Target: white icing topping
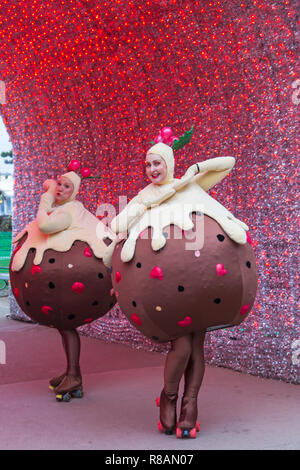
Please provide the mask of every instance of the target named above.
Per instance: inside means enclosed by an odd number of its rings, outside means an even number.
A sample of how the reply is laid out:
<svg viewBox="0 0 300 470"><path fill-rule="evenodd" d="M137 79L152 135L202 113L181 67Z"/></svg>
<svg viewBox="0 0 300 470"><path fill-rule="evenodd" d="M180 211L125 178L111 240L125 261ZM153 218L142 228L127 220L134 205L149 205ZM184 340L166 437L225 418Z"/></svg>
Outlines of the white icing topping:
<svg viewBox="0 0 300 470"><path fill-rule="evenodd" d="M107 237L114 241L116 236L110 229L106 227L78 201L71 201L56 208L51 212L50 219L55 220L55 217L61 217L63 213L71 217L71 223L67 229L55 233L49 234L44 233L40 230L36 219L26 226L24 230L15 237L14 242L18 241L27 233L27 238L19 250L15 253L12 264L12 271L19 271L24 265L28 253L31 248L35 248L36 252L33 263L37 265L41 263L45 250L52 249L61 252L68 251L76 240L86 242L90 247L96 257L102 259L107 249L106 245L102 240Z"/></svg>
<svg viewBox="0 0 300 470"><path fill-rule="evenodd" d="M198 211L211 217L218 223L231 239L237 243L242 244L246 244L246 235L247 225L237 219L223 206L204 191L198 184L193 181L177 192L167 200L161 204L148 210L139 218L130 225L128 238L124 244L121 253L121 258L123 262L128 262L133 258L135 250L136 242L140 234L148 228L152 227L152 235L151 246L154 251L160 250L167 242L163 232L167 226L173 224L186 231L191 230L194 226L190 216L192 212ZM133 210L134 202L138 203L146 199L149 200L150 196L157 199L160 187L156 185L147 185L131 202L131 210ZM166 188L162 186L162 191L166 192ZM156 188L152 194L152 187ZM197 249L202 248L199 245Z"/></svg>

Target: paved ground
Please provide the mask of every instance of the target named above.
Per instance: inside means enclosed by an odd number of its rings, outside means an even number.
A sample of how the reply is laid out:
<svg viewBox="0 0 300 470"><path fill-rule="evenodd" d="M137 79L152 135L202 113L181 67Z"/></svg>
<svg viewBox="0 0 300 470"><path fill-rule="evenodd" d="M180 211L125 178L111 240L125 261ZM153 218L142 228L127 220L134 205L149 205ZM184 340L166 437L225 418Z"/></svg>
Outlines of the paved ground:
<svg viewBox="0 0 300 470"><path fill-rule="evenodd" d="M207 366L203 384L199 397L199 419L202 427L196 439L180 440L173 436L161 435L157 430L158 410L155 406L155 399L162 387L164 356L131 349L123 345L106 343L98 339L82 337L82 358L81 363L84 380L85 395L83 399L73 400L69 403L57 403L53 394L48 388L48 378L64 370L65 364L59 336L55 330L6 318L8 311L7 300L0 300L0 339L6 348L6 364L0 364L0 395L1 399L0 416L0 449L42 449L163 450L196 450L237 449L275 450L300 449L300 386L239 373L228 369Z"/></svg>

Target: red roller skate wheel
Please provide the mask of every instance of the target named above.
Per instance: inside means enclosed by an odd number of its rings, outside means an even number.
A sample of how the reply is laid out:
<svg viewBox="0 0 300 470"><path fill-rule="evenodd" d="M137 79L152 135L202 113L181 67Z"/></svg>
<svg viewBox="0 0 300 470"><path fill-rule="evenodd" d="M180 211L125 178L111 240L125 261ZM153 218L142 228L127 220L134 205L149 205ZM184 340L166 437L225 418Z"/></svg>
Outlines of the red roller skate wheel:
<svg viewBox="0 0 300 470"><path fill-rule="evenodd" d="M176 437L178 438L182 438L182 429L178 427L176 429Z"/></svg>
<svg viewBox="0 0 300 470"><path fill-rule="evenodd" d="M196 431L199 432L200 432L200 424L198 420L196 423Z"/></svg>
<svg viewBox="0 0 300 470"><path fill-rule="evenodd" d="M164 433L165 432L165 428L164 427L159 420L158 427L159 432Z"/></svg>
<svg viewBox="0 0 300 470"><path fill-rule="evenodd" d="M190 438L196 438L197 433L196 428L192 428L194 429L190 430L189 434Z"/></svg>

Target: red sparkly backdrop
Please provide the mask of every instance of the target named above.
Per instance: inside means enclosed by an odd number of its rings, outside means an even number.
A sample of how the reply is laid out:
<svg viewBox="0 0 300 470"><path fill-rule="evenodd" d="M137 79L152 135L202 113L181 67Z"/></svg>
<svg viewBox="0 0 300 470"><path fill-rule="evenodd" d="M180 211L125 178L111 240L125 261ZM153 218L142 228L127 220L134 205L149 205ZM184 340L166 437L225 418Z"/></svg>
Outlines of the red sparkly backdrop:
<svg viewBox="0 0 300 470"><path fill-rule="evenodd" d="M298 276L297 261L296 181L298 138L298 117L300 97L300 73L297 67L296 0L257 1L161 0L138 1L62 0L2 0L0 8L0 79L6 90L5 103L2 95L1 111L11 138L15 160L15 191L14 230L18 231L34 217L44 179L65 170L71 158L78 158L102 179L83 181L79 197L93 213L101 202L117 203L119 195L133 196L146 182L143 176L143 158L150 141L163 126L170 125L178 135L196 125L192 142L177 154L177 176L181 176L191 163L216 156L234 155L237 164L230 176L210 192L238 217L249 225L258 261L260 283L256 302L252 312L240 327L207 334L206 355L208 362L259 375L299 383L299 315L296 310ZM115 309L107 317L85 328L82 332L113 341L122 341L139 348L156 348L128 324L119 310ZM18 319L23 317L12 300L12 312Z"/></svg>

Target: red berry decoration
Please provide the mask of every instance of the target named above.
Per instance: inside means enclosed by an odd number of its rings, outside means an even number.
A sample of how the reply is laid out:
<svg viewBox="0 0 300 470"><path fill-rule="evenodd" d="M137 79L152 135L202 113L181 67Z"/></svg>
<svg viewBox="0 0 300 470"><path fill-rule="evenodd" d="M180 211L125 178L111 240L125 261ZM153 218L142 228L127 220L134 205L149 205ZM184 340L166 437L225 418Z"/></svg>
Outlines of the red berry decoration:
<svg viewBox="0 0 300 470"><path fill-rule="evenodd" d="M82 177L89 177L91 174L91 170L87 167L85 167L81 169L81 173Z"/></svg>
<svg viewBox="0 0 300 470"><path fill-rule="evenodd" d="M68 168L71 171L75 171L79 169L80 167L80 162L78 160L74 159L69 163Z"/></svg>
<svg viewBox="0 0 300 470"><path fill-rule="evenodd" d="M162 137L164 142L167 143L172 136L173 136L173 132L171 128L169 127L164 127L163 129L162 127L161 134Z"/></svg>

